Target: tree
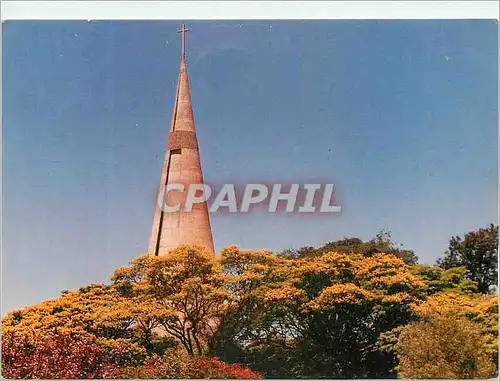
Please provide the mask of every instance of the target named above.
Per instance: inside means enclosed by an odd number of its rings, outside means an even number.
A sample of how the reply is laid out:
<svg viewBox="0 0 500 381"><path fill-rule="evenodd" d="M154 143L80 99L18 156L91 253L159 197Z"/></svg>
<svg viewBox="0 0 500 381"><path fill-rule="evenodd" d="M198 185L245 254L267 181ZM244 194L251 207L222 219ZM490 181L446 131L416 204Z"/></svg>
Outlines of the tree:
<svg viewBox="0 0 500 381"><path fill-rule="evenodd" d="M25 359L28 367L22 375L41 374L46 378L69 376L59 359L68 358L68 365L80 358L86 364L94 364L92 358L113 365L113 372L94 374L114 378L257 378L262 374L267 378L391 378L397 376L398 356L416 369L419 361L409 349L407 329L425 329L413 323L435 324L431 330L435 335L416 343L419 354L434 353L435 338L442 328L447 335L454 333L446 327L454 319L463 329L458 341L443 349L445 355L464 340L479 340L474 348L479 357L463 369L453 368L456 374L479 375L491 366L482 356L486 353L493 364L497 353L498 327L498 303L494 294L477 294L478 282L471 280L466 266L444 268L439 266L409 265L410 260L399 255L378 252L391 246L389 237L383 234L369 243L353 238L325 245L333 250L277 256L269 251L242 250L235 246L226 247L218 258L200 246L183 246L173 250L166 256L144 255L133 260L128 267L116 269L110 285L94 284L75 291L64 291L60 297L8 314L2 321L2 338L7 340L5 359L12 374L23 371L12 358ZM55 332L64 336L63 347L45 350L44 338ZM41 364L48 364L54 377L35 366L34 357ZM462 353L457 359L470 359L468 346L452 353ZM80 372L91 378L97 365ZM84 348L78 356L70 350ZM12 337L27 337L19 341L14 343ZM95 356L87 360L86 353Z"/></svg>
<svg viewBox="0 0 500 381"><path fill-rule="evenodd" d="M394 375L393 369L396 364L394 355L379 351L375 345L380 334L412 320L415 316L409 305L415 300L418 290L426 284L412 274L403 260L392 255L376 254L369 257L359 254L327 253L313 258L295 259L274 256L270 253L245 251L233 247L223 250L221 256L222 268L230 274L231 289L235 296L234 301L223 316L219 329L211 343L210 354L221 357L224 361L245 363L265 376L273 378L345 378L388 377Z"/></svg>
<svg viewBox="0 0 500 381"><path fill-rule="evenodd" d="M398 343L399 375L402 378L431 379L466 379L495 377L495 366L492 360L484 338L477 326L465 318L450 314L444 315L435 315L426 322L415 322L410 324L403 329Z"/></svg>
<svg viewBox="0 0 500 381"><path fill-rule="evenodd" d="M66 379L77 378L86 379L103 378L111 371L114 361L104 347L87 338L74 339L67 333L62 333L54 330L49 334L33 333L9 332L2 335L2 376L8 379L18 379L22 378L35 379Z"/></svg>
<svg viewBox="0 0 500 381"><path fill-rule="evenodd" d="M86 340L93 340L109 349L114 355L117 362L121 364L133 364L142 362L148 353L143 346L146 333L140 324L136 323L139 317L135 312L149 307L140 305L139 301L122 297L113 287L101 284L94 284L75 291L64 291L59 298L42 302L42 303L9 313L2 321L2 335L9 332L13 332L22 334L34 332L40 335L50 334L55 328L59 333L69 334L72 338Z"/></svg>
<svg viewBox="0 0 500 381"><path fill-rule="evenodd" d="M113 355L103 346L87 338L74 339L67 333L61 333L56 329L51 332L45 333L31 333L9 332L3 335L2 342L2 375L9 379L100 379L104 378L123 379L163 379L167 378L180 379L260 379L261 375L239 364L227 364L217 359L203 356L191 357L180 351L171 348L159 356L155 354L147 359L144 364L138 365L121 367L113 359Z"/></svg>
<svg viewBox="0 0 500 381"><path fill-rule="evenodd" d="M366 242L356 237L344 238L340 240L327 243L317 248L308 246L303 247L297 250L287 249L278 254L279 256L292 259L299 258L309 258L319 256L329 252L335 252L349 254L362 254L367 257L379 253L390 254L400 258L406 263L411 265L417 263L418 258L412 250L406 249L392 241L391 232L382 230L373 238Z"/></svg>
<svg viewBox="0 0 500 381"><path fill-rule="evenodd" d="M431 295L445 291L456 291L462 293L473 293L477 292L477 283L471 280L467 276L467 272L466 268L462 266L458 267L453 267L446 270L439 266L419 265L415 265L411 267L410 271L421 278L427 285L421 290L427 295Z"/></svg>
<svg viewBox="0 0 500 381"><path fill-rule="evenodd" d="M446 269L459 266L463 266L467 269L468 277L477 283L479 292L488 293L491 286L496 286L498 281L498 227L490 223L489 227L466 233L463 239L458 236L451 237L448 250L445 254L444 258L438 260L438 265Z"/></svg>
<svg viewBox="0 0 500 381"><path fill-rule="evenodd" d="M425 300L416 302L411 305L412 310L424 321L431 319L434 317L447 316L455 317L459 320L464 318L475 324L482 336L493 359L497 359L498 347L498 296L489 294L476 294L468 292L461 292L457 290L449 290L449 291L438 293L429 297Z"/></svg>
<svg viewBox="0 0 500 381"><path fill-rule="evenodd" d="M204 343L217 327L218 320L226 307L229 300L229 294L223 286L225 279L217 262L214 255L201 246L180 246L165 256L153 256L147 255L135 259L130 266L116 270L112 280L114 285L123 297L139 298L143 305L149 305L149 314L143 314L148 327L158 328L180 342L190 355L202 355L204 351Z"/></svg>
<svg viewBox="0 0 500 381"><path fill-rule="evenodd" d="M423 298L416 299L410 305L411 310L418 317L417 321L425 323L433 319L439 319L446 317L459 323L465 319L475 326L476 331L481 335L481 340L485 345L484 351L489 354L491 360L497 367L498 363L498 299L496 295L475 293L476 289L468 280L464 280L464 268L458 267L447 270L434 266L424 266L418 265L418 272L425 274L427 286L421 289ZM377 346L381 350L388 353L397 353L401 334L406 328L403 324L380 335ZM459 342L453 345L460 346ZM429 352L434 349L428 348Z"/></svg>
<svg viewBox="0 0 500 381"><path fill-rule="evenodd" d="M119 355L121 365L132 365L142 363L147 355L161 354L168 348L181 343L189 354L203 355L206 341L216 328L219 319L230 300L228 291L225 286L225 279L218 262L212 253L207 252L203 247L192 247L184 246L171 251L168 256L141 256L132 261L130 266L116 270L111 285L96 284L73 291L65 291L59 298L43 302L9 314L2 320L2 332L46 332L55 328L76 338L90 338L112 349L114 354Z"/></svg>

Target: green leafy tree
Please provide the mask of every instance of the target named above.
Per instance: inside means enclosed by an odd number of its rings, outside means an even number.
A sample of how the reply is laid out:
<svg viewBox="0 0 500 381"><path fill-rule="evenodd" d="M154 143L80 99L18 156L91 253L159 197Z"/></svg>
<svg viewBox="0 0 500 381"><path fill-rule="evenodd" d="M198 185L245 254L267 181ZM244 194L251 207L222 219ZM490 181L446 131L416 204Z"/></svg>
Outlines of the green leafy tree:
<svg viewBox="0 0 500 381"><path fill-rule="evenodd" d="M498 226L491 224L487 228L483 228L472 232L466 233L464 237L457 236L450 238L449 247L443 258L438 261L438 265L446 269L454 267L463 266L467 269L467 274L469 278L477 283L479 292L484 293L488 293L491 286L496 286L498 282Z"/></svg>
<svg viewBox="0 0 500 381"><path fill-rule="evenodd" d="M391 254L402 259L406 264L417 264L418 258L412 250L406 249L392 241L391 232L382 230L373 238L368 241L363 241L356 237L344 238L340 240L327 243L317 248L308 246L303 247L297 250L291 249L286 249L277 255L287 258L310 258L322 255L329 252L335 252L349 254L362 254L368 257L378 253Z"/></svg>
<svg viewBox="0 0 500 381"><path fill-rule="evenodd" d="M431 295L445 291L456 291L466 293L473 293L477 292L477 283L471 280L467 276L467 269L463 266L446 269L438 266L420 265L421 264L412 266L410 271L421 278L427 284L421 291L427 295Z"/></svg>

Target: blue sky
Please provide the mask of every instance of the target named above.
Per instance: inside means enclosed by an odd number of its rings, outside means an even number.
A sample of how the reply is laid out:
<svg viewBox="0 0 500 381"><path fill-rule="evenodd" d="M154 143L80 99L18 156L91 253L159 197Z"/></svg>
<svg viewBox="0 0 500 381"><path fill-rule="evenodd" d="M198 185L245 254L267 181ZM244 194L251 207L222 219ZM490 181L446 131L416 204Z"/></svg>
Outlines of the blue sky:
<svg viewBox="0 0 500 381"><path fill-rule="evenodd" d="M340 214L318 215L251 213L245 215L211 214L216 250L233 243L245 248L280 250L324 243L353 235L367 240L382 229L391 230L394 240L415 251L423 263L432 263L444 252L450 237L497 222L498 79L497 74L497 22L484 20L428 21L188 22L188 69L205 181L216 184L258 182L304 183L318 181L336 184L337 203L344 208ZM114 269L124 265L147 248L178 74L180 45L177 22L32 21L8 21L3 24L3 312L58 296L60 291L107 280Z"/></svg>

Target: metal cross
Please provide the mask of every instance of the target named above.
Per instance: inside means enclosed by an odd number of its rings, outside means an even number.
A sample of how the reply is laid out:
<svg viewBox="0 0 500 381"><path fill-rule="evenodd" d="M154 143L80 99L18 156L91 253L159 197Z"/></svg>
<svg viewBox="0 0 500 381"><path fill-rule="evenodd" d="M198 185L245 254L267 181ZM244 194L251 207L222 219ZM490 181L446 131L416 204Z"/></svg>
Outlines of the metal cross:
<svg viewBox="0 0 500 381"><path fill-rule="evenodd" d="M186 32L187 32L191 29L187 29L185 23L181 24L181 29L177 32L181 34L181 46L182 58L185 59L186 51Z"/></svg>

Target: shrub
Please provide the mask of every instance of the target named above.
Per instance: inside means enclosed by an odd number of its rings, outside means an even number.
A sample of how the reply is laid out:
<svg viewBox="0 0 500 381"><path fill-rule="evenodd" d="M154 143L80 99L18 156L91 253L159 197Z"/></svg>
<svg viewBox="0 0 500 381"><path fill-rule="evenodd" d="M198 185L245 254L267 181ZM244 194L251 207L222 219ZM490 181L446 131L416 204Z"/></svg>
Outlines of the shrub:
<svg viewBox="0 0 500 381"><path fill-rule="evenodd" d="M81 378L86 379L103 378L111 368L111 360L104 347L96 344L87 339L73 339L70 335L54 332L53 336L24 333L7 332L2 335L2 377L9 379L62 379Z"/></svg>
<svg viewBox="0 0 500 381"><path fill-rule="evenodd" d="M248 368L238 364L229 364L215 358L207 357L194 357L191 361L191 370L189 378L204 379L261 379L262 377L257 373Z"/></svg>
<svg viewBox="0 0 500 381"><path fill-rule="evenodd" d="M203 356L195 357L184 354L178 351L171 350L160 356L152 356L141 366L120 368L109 374L108 378L125 379L262 379L259 374L239 364L228 364L215 358Z"/></svg>

